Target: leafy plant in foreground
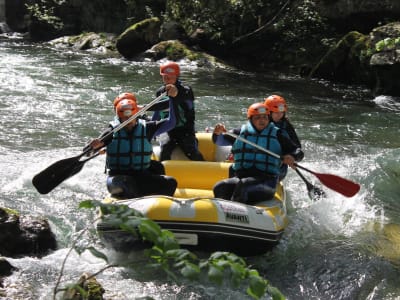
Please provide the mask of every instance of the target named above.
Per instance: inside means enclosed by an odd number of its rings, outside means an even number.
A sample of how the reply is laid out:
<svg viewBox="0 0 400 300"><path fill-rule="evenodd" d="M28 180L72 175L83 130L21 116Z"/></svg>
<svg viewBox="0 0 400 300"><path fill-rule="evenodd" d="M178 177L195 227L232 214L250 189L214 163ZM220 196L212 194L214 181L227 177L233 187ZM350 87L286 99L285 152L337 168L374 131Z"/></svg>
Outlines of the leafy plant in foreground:
<svg viewBox="0 0 400 300"><path fill-rule="evenodd" d="M246 291L248 295L255 299L259 299L267 293L275 300L285 299L278 289L270 285L268 281L258 274L257 270L249 268L243 258L228 252L213 252L208 259L200 259L193 253L186 249L181 249L172 232L160 228L158 224L149 219L144 217L137 211L124 205L109 204L105 204L99 201L88 200L80 203L80 208L96 208L100 210L102 218L109 224L116 228L120 228L142 238L145 242L149 242L154 246L144 251L149 260L146 264L146 267L151 268L162 269L169 277L176 281L181 277L191 280L198 280L204 278L218 285L222 285L225 279L230 278L230 283L235 287L246 287ZM108 257L103 253L91 246L86 248L95 256L104 260L108 263ZM95 274L97 274L116 265L108 265ZM84 249L77 249L79 254ZM71 249L76 247L74 243ZM55 293L60 290L55 289Z"/></svg>

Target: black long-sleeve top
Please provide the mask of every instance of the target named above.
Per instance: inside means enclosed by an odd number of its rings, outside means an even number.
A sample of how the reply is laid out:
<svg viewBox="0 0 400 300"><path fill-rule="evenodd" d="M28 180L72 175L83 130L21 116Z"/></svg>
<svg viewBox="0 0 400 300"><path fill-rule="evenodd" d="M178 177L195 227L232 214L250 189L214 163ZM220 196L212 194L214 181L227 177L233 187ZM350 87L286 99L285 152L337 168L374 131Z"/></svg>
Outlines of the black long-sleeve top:
<svg viewBox="0 0 400 300"><path fill-rule="evenodd" d="M191 86L183 85L181 81L177 80L175 84L178 90L178 93L176 97L169 97L173 102L175 111L176 123L176 127L169 131L169 135L174 136L175 134L180 135L184 132L195 133L195 117L194 100L194 96ZM168 101L164 101L156 104L152 106L151 111L160 111L166 109L168 105ZM157 90L156 95L158 96L166 90L164 85Z"/></svg>

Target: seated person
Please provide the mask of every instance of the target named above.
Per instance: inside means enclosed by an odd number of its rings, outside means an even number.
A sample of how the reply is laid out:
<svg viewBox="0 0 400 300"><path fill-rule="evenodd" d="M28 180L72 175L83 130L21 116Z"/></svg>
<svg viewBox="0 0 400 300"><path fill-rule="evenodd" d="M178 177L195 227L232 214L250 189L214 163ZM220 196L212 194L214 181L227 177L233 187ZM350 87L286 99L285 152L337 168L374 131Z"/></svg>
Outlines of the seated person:
<svg viewBox="0 0 400 300"><path fill-rule="evenodd" d="M232 145L232 151L234 160L233 165L234 176L216 183L213 189L215 197L229 200L242 202L248 204L253 204L265 200L271 199L274 195L279 178L281 164L286 164L293 168L296 161L300 161L304 155L302 151L269 120L269 112L264 103L254 103L248 109L247 114L248 122L240 128L233 130L233 133L245 139L281 156L282 160L263 152L251 145L228 135L223 135L227 130L223 124L217 124L214 129L213 136L213 141L219 145Z"/></svg>

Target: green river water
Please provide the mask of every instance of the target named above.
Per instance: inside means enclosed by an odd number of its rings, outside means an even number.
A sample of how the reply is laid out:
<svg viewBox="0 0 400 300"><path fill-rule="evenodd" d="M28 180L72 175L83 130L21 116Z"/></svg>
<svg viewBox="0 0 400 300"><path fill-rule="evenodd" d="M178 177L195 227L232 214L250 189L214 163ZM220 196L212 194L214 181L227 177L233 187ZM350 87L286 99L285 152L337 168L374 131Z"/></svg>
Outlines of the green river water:
<svg viewBox="0 0 400 300"><path fill-rule="evenodd" d="M400 299L400 104L400 99L387 96L372 96L363 88L335 85L320 81L309 81L276 73L255 74L229 69L200 68L188 63L182 63L182 80L193 87L196 99L197 130L204 130L222 121L229 129L244 123L247 107L273 93L280 93L288 100L290 121L295 124L305 152L304 166L322 173L332 173L361 183L361 190L355 197L347 198L320 185L329 197L313 202L308 198L305 183L291 170L286 178L288 199L287 203L290 222L281 242L273 251L262 256L251 258L247 261L290 299ZM119 93L128 91L136 93L141 104L151 101L161 83L157 62L131 62L118 58L109 58L99 54L52 48L25 43L18 39L0 37L0 120L1 124L0 147L0 205L16 209L24 213L48 217L60 248L41 259L28 257L16 259L6 258L20 269L4 281L8 299L51 299L54 285L62 262L77 232L88 225L94 218L94 212L78 209L79 202L86 199L102 199L108 194L105 187L104 156L87 163L81 172L66 181L47 195L39 195L31 184L32 177L55 161L79 154L85 143L99 134L112 117L112 101ZM246 293L226 285L219 287L205 283L170 283L162 273L113 267L96 277L106 290L105 299L137 299L148 296L158 299L246 299ZM97 272L105 263L85 251L81 256L73 254L67 262L63 281L76 280L84 272ZM310 181L319 184L314 176L306 174ZM114 252L109 254L120 260ZM84 238L81 243L91 242Z"/></svg>

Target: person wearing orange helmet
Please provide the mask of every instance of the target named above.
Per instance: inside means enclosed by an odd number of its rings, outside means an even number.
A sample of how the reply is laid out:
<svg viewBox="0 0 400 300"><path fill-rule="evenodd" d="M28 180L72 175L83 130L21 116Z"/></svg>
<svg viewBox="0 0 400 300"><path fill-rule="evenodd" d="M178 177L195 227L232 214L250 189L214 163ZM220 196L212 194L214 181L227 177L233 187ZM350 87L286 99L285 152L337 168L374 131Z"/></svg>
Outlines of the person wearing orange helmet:
<svg viewBox="0 0 400 300"><path fill-rule="evenodd" d="M134 115L138 115L139 109L137 101L126 98L118 100L115 106L115 116L105 131L101 134L99 138L92 140L89 145L95 151L106 146L107 188L111 195L118 198L123 199L159 194L173 196L177 185L176 180L172 177L159 174L155 174L151 168L151 156L153 151L151 142L153 137L169 130L175 123L175 116L173 108L172 101L170 101L170 108L169 117L159 121L148 121L135 117L125 126L112 134L109 133L122 123L131 119Z"/></svg>
<svg viewBox="0 0 400 300"><path fill-rule="evenodd" d="M283 133L287 136L301 149L301 143L293 126L289 120L287 116L288 107L286 101L282 96L276 95L271 95L264 99L264 103L267 107L271 113L270 114L270 119L277 127L281 129ZM284 179L286 175L288 170L287 165L282 165L281 169L280 180Z"/></svg>
<svg viewBox="0 0 400 300"><path fill-rule="evenodd" d="M295 168L295 162L303 159L304 153L278 128L269 120L270 112L264 103L255 103L250 105L247 111L247 116L248 122L240 127L232 130L231 132L238 136L263 148L279 155L281 160L264 152L247 143L228 135L222 134L227 131L224 125L220 123L215 126L213 133L213 142L222 146L232 145L234 176L216 183L213 189L215 197L230 200L253 204L259 201L272 198L279 179L280 167L282 163Z"/></svg>
<svg viewBox="0 0 400 300"><path fill-rule="evenodd" d="M125 92L120 94L114 99L113 103L114 109L115 111L116 107L120 101L126 99L134 101L136 103L137 103L137 99L135 95L131 93L127 92Z"/></svg>
<svg viewBox="0 0 400 300"><path fill-rule="evenodd" d="M114 108L114 112L117 105L121 100L128 99L132 100L137 103L137 99L135 95L133 93L127 92L123 92L116 97L113 102ZM148 115L145 114L140 116L138 117L146 120L150 120L151 119ZM143 107L139 105L138 104L138 108L140 109Z"/></svg>
<svg viewBox="0 0 400 300"><path fill-rule="evenodd" d="M168 96L173 101L175 109L176 123L175 127L168 132L168 138L166 143L161 144L160 160L170 160L173 151L176 147L180 147L184 153L189 159L197 161L203 161L204 159L198 148L198 143L195 134L195 114L194 95L191 87L183 84L179 79L180 73L180 66L175 62L169 61L160 65L160 75L162 76L163 84L157 91L156 94L158 96L166 91ZM153 106L151 110L154 110L153 120L157 120L161 119L161 111L166 108L166 104L162 102Z"/></svg>

